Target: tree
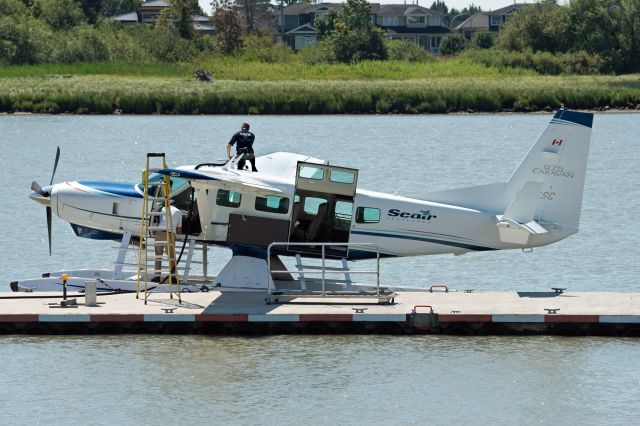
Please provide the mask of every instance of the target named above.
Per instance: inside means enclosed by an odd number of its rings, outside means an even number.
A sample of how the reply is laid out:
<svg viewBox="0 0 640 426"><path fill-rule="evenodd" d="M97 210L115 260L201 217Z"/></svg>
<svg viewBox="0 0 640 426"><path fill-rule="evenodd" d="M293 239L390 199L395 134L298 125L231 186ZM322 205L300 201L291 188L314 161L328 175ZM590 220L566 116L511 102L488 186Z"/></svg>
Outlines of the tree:
<svg viewBox="0 0 640 426"><path fill-rule="evenodd" d="M334 31L336 24L338 20L338 14L333 10L329 10L329 12L321 18L317 18L314 22L314 26L318 31L318 38L321 40L327 37Z"/></svg>
<svg viewBox="0 0 640 426"><path fill-rule="evenodd" d="M465 47L466 39L460 34L451 34L443 38L440 47L440 53L443 55L452 55L461 52Z"/></svg>
<svg viewBox="0 0 640 426"><path fill-rule="evenodd" d="M555 0L545 0L541 2L524 6L517 14L512 15L508 22L502 29L498 39L499 46L508 50L521 51L528 49L533 51L564 52L570 47L570 31L571 25L568 20L567 9L556 4Z"/></svg>
<svg viewBox="0 0 640 426"><path fill-rule="evenodd" d="M640 0L621 0L619 5L621 18L620 27L620 31L618 35L622 56L625 60L621 65L621 70L631 72L640 70Z"/></svg>
<svg viewBox="0 0 640 426"><path fill-rule="evenodd" d="M199 7L196 0L168 0L170 7L162 11L156 24L170 30L175 31L184 39L189 39L193 38L193 25L192 14L194 14L196 7L199 9Z"/></svg>
<svg viewBox="0 0 640 426"><path fill-rule="evenodd" d="M444 1L438 0L434 0L432 4L429 9L435 11L439 11L445 14L445 15L448 14L449 10L447 6Z"/></svg>
<svg viewBox="0 0 640 426"><path fill-rule="evenodd" d="M55 30L63 30L68 29L85 21L85 17L78 1L74 0L34 0L33 7L34 15L38 18L44 21Z"/></svg>
<svg viewBox="0 0 640 426"><path fill-rule="evenodd" d="M231 54L242 47L242 30L239 17L235 7L231 0L214 0L211 4L214 10L212 19L216 35L216 47L226 54Z"/></svg>
<svg viewBox="0 0 640 426"><path fill-rule="evenodd" d="M342 11L334 22L334 27L330 34L328 41L337 60L343 62L355 62L364 60L387 59L387 54L382 31L374 26L371 20L371 6L366 0L348 0L343 4Z"/></svg>
<svg viewBox="0 0 640 426"><path fill-rule="evenodd" d="M472 47L483 49L489 49L494 45L495 37L492 33L487 30L477 31L471 38L470 43Z"/></svg>

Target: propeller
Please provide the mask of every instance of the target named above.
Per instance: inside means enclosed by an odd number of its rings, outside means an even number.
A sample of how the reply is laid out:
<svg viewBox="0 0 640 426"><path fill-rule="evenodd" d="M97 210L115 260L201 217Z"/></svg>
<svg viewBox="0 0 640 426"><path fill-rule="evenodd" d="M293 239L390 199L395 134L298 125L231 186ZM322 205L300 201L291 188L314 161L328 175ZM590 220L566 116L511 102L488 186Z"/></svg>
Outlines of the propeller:
<svg viewBox="0 0 640 426"><path fill-rule="evenodd" d="M46 190L41 187L36 181L33 181L31 185L31 189L38 194L45 198L49 198L51 194L51 188L57 168L59 160L60 154L60 149L58 145L56 152L54 163L53 171L51 176L50 183ZM51 241L52 219L52 212L50 202L46 207L46 214L47 228L48 238L49 254L51 257L52 247Z"/></svg>

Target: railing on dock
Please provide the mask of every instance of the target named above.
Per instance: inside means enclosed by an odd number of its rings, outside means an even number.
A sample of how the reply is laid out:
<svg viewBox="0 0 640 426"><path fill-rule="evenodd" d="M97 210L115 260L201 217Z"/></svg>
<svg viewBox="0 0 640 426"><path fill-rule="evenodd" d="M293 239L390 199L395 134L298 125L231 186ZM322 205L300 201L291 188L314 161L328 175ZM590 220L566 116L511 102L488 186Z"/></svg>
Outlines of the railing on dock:
<svg viewBox="0 0 640 426"><path fill-rule="evenodd" d="M267 296L266 300L269 305L273 301L278 302L281 297L294 297L298 296L311 297L376 297L379 303L391 303L395 294L384 290L380 288L380 250L377 245L370 243L309 243L273 242L267 248L268 277ZM297 270L272 270L271 260L273 248L283 247L287 248L294 247L320 248L321 266L309 265L303 265L299 259L296 264ZM343 267L331 267L326 265L327 257L327 248L339 247L348 249L356 247L375 253L376 266L374 270L350 270L343 258ZM275 274L297 274L300 288L296 290L289 289L283 290L276 290L271 278ZM351 274L375 276L375 291L357 290L352 289ZM320 274L321 290L308 290L304 274ZM332 284L339 283L345 283L345 290L327 290L327 281ZM329 279L326 276L335 274L345 275L345 280Z"/></svg>

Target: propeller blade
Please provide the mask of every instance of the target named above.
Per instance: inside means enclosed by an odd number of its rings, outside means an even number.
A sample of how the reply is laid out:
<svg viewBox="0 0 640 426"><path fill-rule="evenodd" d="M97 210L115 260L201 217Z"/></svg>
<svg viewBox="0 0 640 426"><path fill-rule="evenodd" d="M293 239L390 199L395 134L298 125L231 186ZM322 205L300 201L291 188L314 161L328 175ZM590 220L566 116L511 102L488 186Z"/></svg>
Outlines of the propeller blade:
<svg viewBox="0 0 640 426"><path fill-rule="evenodd" d="M59 159L60 155L60 149L58 145L57 149L54 164L54 166L51 178L50 185L52 185L58 164Z"/></svg>
<svg viewBox="0 0 640 426"><path fill-rule="evenodd" d="M46 209L47 228L48 234L48 238L49 254L51 257L51 239L52 219L52 211L50 206L47 206Z"/></svg>
<svg viewBox="0 0 640 426"><path fill-rule="evenodd" d="M49 197L50 195L49 193L45 192L39 184L35 181L33 181L31 185L31 189L35 192L43 196L44 197Z"/></svg>

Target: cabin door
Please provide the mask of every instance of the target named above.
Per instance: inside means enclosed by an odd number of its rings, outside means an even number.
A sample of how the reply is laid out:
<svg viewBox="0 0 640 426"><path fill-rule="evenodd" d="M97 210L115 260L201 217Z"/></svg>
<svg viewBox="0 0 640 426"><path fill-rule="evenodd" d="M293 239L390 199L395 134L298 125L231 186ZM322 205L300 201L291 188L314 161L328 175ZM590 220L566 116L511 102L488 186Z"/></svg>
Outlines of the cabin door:
<svg viewBox="0 0 640 426"><path fill-rule="evenodd" d="M289 242L324 242L347 243L349 239L350 230L353 213L353 201L357 186L358 170L354 169L313 163L298 162L297 167L295 194L291 220ZM335 254L341 256L346 255L346 248L332 247ZM311 250L319 251L319 247Z"/></svg>

